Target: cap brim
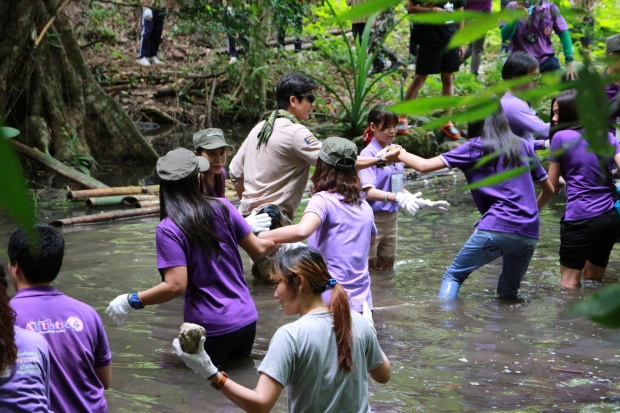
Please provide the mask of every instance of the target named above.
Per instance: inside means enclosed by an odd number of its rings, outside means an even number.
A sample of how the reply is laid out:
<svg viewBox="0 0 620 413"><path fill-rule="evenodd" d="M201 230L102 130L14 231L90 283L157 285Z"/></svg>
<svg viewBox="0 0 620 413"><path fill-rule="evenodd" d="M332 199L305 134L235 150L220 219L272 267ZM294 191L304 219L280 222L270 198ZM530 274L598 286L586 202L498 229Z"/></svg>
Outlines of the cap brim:
<svg viewBox="0 0 620 413"><path fill-rule="evenodd" d="M199 145L199 147L204 149L207 150L212 150L224 147L228 148L232 150L233 150L233 147L227 144L222 144L214 143L216 144L211 144Z"/></svg>
<svg viewBox="0 0 620 413"><path fill-rule="evenodd" d="M201 156L196 156L196 157L198 161L198 168L199 172L205 172L210 168L210 164L208 160L205 157Z"/></svg>

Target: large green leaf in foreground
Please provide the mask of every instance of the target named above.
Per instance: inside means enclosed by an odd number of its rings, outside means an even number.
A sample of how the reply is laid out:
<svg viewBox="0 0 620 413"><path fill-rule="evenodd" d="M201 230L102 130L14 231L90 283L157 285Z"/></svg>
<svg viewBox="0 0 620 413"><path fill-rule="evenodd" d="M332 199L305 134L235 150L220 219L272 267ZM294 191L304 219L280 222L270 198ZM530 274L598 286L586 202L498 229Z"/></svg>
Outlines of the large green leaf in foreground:
<svg viewBox="0 0 620 413"><path fill-rule="evenodd" d="M620 328L620 285L615 285L600 289L571 305L567 311L568 314L584 316L588 317L592 320L607 327L614 328Z"/></svg>

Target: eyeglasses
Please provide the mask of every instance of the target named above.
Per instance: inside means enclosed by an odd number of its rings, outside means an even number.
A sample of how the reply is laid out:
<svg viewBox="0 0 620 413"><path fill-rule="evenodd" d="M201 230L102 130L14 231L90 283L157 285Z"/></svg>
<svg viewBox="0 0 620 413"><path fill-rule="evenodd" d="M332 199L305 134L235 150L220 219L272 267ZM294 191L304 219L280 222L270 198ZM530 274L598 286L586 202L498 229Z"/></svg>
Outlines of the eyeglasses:
<svg viewBox="0 0 620 413"><path fill-rule="evenodd" d="M301 94L297 96L301 99L303 99L304 97L309 101L307 102L311 103L311 104L315 102L316 97L312 94Z"/></svg>

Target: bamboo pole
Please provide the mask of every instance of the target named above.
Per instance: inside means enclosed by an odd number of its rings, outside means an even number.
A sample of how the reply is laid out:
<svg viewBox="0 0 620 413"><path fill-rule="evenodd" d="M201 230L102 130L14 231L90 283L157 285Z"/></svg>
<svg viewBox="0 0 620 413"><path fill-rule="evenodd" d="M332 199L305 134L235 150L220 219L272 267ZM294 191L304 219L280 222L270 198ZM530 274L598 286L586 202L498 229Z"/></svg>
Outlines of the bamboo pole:
<svg viewBox="0 0 620 413"><path fill-rule="evenodd" d="M160 201L158 200L144 200L137 202L134 204L136 207L137 208L147 208L157 206L159 209Z"/></svg>
<svg viewBox="0 0 620 413"><path fill-rule="evenodd" d="M124 201L125 195L117 195L113 196L92 197L86 199L86 205L90 207L101 206L119 205L123 205Z"/></svg>
<svg viewBox="0 0 620 413"><path fill-rule="evenodd" d="M158 201L160 196L156 195L152 195L146 194L144 195L135 195L125 196L123 200L123 203L127 205L136 205L140 203L140 202L151 201Z"/></svg>
<svg viewBox="0 0 620 413"><path fill-rule="evenodd" d="M67 194L67 199L75 201L95 197L118 195L150 194L155 193L159 191L159 185L151 185L147 186L133 186L106 188L86 190L69 191Z"/></svg>
<svg viewBox="0 0 620 413"><path fill-rule="evenodd" d="M69 179L87 188L108 188L108 186L92 177L82 173L68 166L57 160L50 155L42 152L36 148L32 148L13 139L10 141L16 151L33 159L52 171Z"/></svg>
<svg viewBox="0 0 620 413"><path fill-rule="evenodd" d="M65 226L100 222L105 221L152 215L158 214L160 210L159 206L154 207L144 208L139 208L117 211L113 211L104 213L87 215L83 216L68 218L58 220L49 222L50 225L60 227Z"/></svg>

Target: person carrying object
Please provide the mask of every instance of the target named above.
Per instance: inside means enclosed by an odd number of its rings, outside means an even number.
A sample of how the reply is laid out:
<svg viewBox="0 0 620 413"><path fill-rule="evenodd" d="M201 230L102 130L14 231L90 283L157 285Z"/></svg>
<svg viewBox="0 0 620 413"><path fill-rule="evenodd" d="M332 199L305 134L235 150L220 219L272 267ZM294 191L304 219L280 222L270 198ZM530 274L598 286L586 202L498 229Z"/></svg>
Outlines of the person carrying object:
<svg viewBox="0 0 620 413"><path fill-rule="evenodd" d="M251 256L260 256L274 253L278 247L274 242L259 239L252 233L252 229L230 202L224 198L212 198L200 193L198 173L207 171L210 165L205 157L197 156L189 150L180 148L169 152L157 161L156 169L160 180L160 222L156 229L157 266L163 281L150 289L121 294L112 300L106 311L118 327L122 326L128 316L135 310L146 306L165 303L180 295L184 296L183 321L204 326L207 336L204 348L216 365L222 367L228 360L248 357L251 353L256 331L257 311L244 277L243 266L238 247L242 248Z"/></svg>

